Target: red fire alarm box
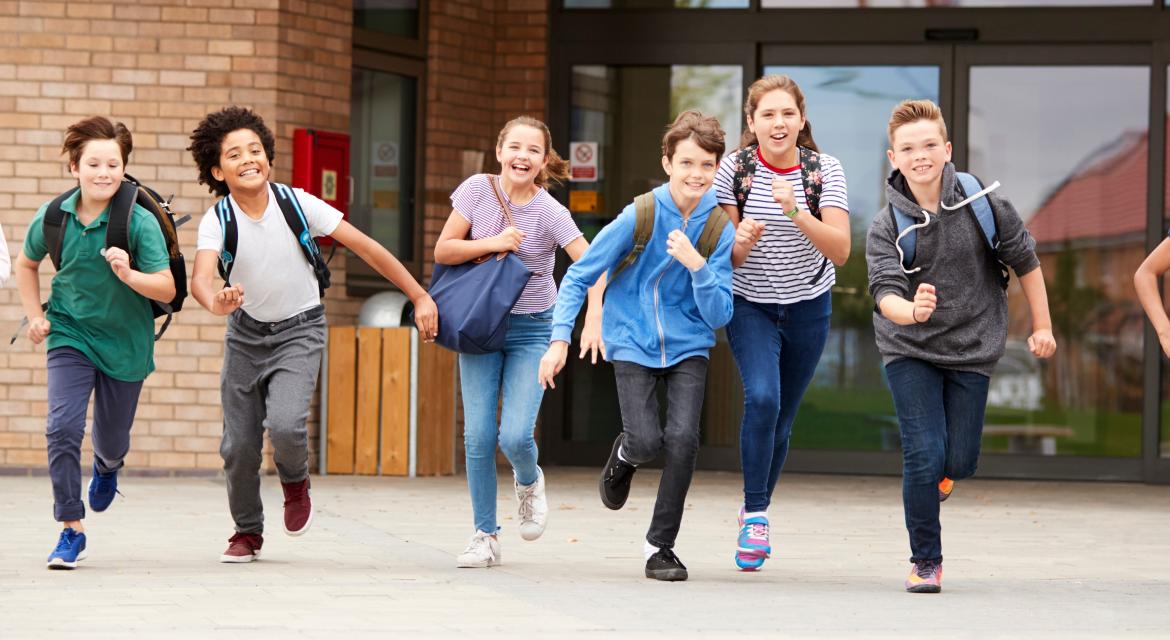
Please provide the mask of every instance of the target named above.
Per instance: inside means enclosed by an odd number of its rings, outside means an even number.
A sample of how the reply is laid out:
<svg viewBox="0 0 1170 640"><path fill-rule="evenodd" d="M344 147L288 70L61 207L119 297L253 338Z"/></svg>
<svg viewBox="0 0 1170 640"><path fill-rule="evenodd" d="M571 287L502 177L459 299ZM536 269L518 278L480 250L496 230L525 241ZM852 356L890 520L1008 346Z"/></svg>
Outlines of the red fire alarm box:
<svg viewBox="0 0 1170 640"><path fill-rule="evenodd" d="M292 185L316 196L340 211L348 221L350 198L350 137L346 134L301 128L294 131L293 144L293 168ZM319 239L320 244L330 244L333 240L327 236Z"/></svg>

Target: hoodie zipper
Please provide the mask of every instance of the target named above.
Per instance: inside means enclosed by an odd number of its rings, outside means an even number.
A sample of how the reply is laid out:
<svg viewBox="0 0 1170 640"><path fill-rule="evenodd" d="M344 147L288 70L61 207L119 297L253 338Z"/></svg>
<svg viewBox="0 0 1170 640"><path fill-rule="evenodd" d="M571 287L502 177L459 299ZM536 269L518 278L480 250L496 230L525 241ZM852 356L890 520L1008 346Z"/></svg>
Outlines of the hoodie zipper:
<svg viewBox="0 0 1170 640"><path fill-rule="evenodd" d="M660 340L661 356L661 367L666 368L667 362L664 329L661 319L659 303L659 285L666 272L674 262L674 258L671 259L655 281L654 288L654 308L656 324ZM688 224L689 216L683 217L681 229L685 234Z"/></svg>

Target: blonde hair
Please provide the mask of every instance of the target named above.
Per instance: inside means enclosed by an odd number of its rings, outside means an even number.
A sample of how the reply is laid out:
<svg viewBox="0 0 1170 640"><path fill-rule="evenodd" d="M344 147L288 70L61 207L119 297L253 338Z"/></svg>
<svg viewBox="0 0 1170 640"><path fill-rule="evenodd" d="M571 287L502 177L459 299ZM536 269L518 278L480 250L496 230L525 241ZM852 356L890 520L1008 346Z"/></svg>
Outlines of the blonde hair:
<svg viewBox="0 0 1170 640"><path fill-rule="evenodd" d="M562 158L552 147L550 131L545 123L533 117L522 115L507 122L499 133L496 148L501 149L504 141L510 130L519 125L535 128L542 132L544 139L545 153L548 163L534 181L537 186L546 187L551 183L561 184L570 177L568 162Z"/></svg>
<svg viewBox="0 0 1170 640"><path fill-rule="evenodd" d="M807 118L805 98L797 83L786 75L775 74L761 77L750 85L744 104L745 119L752 118L763 96L775 90L783 90L792 96L801 115L805 120L805 125L797 135L797 145L818 152L820 151L813 138L811 123ZM750 126L745 126L741 139L741 147L759 143Z"/></svg>
<svg viewBox="0 0 1170 640"><path fill-rule="evenodd" d="M940 109L932 100L905 100L895 107L892 111L888 126L888 136L891 147L893 146L894 134L897 129L905 125L922 120L934 122L939 126L944 141L948 140L946 124Z"/></svg>
<svg viewBox="0 0 1170 640"><path fill-rule="evenodd" d="M662 141L662 150L665 157L672 159L678 144L685 140L692 140L703 150L714 154L717 160L722 158L725 148L725 134L716 117L704 115L701 111L692 109L680 113L674 122L668 126Z"/></svg>

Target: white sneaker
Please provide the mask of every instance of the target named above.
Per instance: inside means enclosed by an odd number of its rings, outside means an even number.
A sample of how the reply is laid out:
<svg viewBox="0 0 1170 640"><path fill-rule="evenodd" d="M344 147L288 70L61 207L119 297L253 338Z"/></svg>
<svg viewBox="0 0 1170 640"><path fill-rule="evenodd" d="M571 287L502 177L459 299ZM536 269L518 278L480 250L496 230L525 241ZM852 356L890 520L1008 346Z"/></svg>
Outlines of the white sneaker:
<svg viewBox="0 0 1170 640"><path fill-rule="evenodd" d="M525 486L514 482L517 499L519 503L520 534L524 540L530 541L535 540L541 536L545 530L548 516L548 506L545 491L545 481L543 472L538 467L538 478L533 484Z"/></svg>
<svg viewBox="0 0 1170 640"><path fill-rule="evenodd" d="M500 544L496 535L477 530L471 539L467 547L457 558L457 568L482 568L500 564L501 560Z"/></svg>

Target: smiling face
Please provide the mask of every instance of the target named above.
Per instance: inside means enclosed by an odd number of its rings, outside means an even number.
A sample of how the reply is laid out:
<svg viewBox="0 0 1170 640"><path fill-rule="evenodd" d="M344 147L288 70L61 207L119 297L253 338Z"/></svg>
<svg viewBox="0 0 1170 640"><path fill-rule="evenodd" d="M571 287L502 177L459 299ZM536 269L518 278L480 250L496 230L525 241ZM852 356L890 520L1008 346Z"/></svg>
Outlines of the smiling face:
<svg viewBox="0 0 1170 640"><path fill-rule="evenodd" d="M218 165L211 169L212 176L217 180L225 182L231 192L253 192L266 187L271 168L270 162L259 135L251 129L238 129L226 135L220 145L221 151Z"/></svg>
<svg viewBox="0 0 1170 640"><path fill-rule="evenodd" d="M945 135L937 122L921 119L901 126L894 130L891 141L892 147L887 153L888 158L894 168L898 169L909 183L925 186L936 183L940 178L946 163L951 160L952 144L945 140Z"/></svg>
<svg viewBox="0 0 1170 640"><path fill-rule="evenodd" d="M527 125L515 124L507 131L496 150L496 157L501 167L501 175L514 185L522 187L532 185L549 161L543 130Z"/></svg>
<svg viewBox="0 0 1170 640"><path fill-rule="evenodd" d="M719 164L719 159L716 153L705 150L690 137L677 143L672 157L663 156L662 165L669 177L671 193L678 199L691 200L700 198L711 186Z"/></svg>
<svg viewBox="0 0 1170 640"><path fill-rule="evenodd" d="M104 202L112 198L119 188L125 171L121 148L115 139L99 139L87 142L82 149L78 163L70 166L71 173L78 180L84 199L96 202Z"/></svg>
<svg viewBox="0 0 1170 640"><path fill-rule="evenodd" d="M758 102L754 111L748 118L748 126L756 136L762 151L771 158L789 160L795 152L799 132L804 128L806 120L792 94L782 89L775 89L763 95Z"/></svg>

